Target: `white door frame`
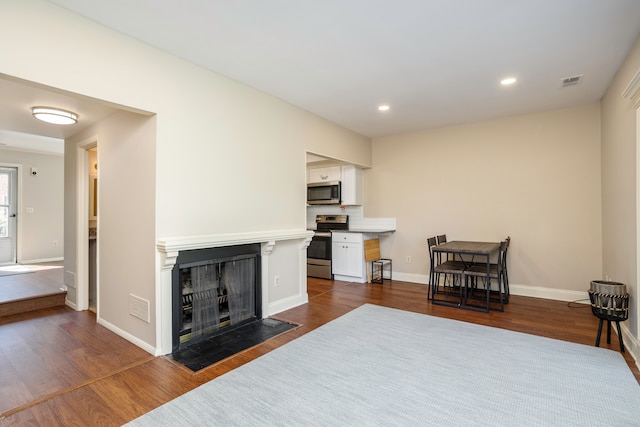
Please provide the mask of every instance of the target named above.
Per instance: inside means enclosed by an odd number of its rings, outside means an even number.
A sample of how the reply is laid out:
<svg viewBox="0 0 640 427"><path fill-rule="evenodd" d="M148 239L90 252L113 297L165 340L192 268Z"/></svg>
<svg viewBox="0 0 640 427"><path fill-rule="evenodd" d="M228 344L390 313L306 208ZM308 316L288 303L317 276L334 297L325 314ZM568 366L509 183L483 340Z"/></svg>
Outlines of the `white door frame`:
<svg viewBox="0 0 640 427"><path fill-rule="evenodd" d="M634 287L633 294L636 298L631 297L630 304L635 302L635 306L630 306L629 309L636 313L635 318L635 323L636 339L632 341L631 345L625 345L633 356L637 361L640 354L640 324L640 297L640 264L640 70L638 70L622 93L622 97L631 101L635 109L636 123L636 184L636 237L635 235L636 251L635 282L628 285ZM623 332L629 330L623 325ZM635 337L631 336L632 340Z"/></svg>
<svg viewBox="0 0 640 427"><path fill-rule="evenodd" d="M88 151L93 148L97 147L97 137L95 136L78 143L76 147L76 190L77 194L76 201L76 284L77 299L76 304L76 310L87 310L89 306L89 197L89 155ZM99 297L97 300L96 314L99 319ZM97 285L99 290L99 281L97 277ZM95 264L98 264L98 256Z"/></svg>
<svg viewBox="0 0 640 427"><path fill-rule="evenodd" d="M15 214L16 214L14 227L15 229L15 237L13 240L13 245L14 259L12 263L19 263L22 259L21 244L20 244L22 236L22 222L20 218L23 211L22 208L22 165L18 164L6 163L0 162L0 167L7 168L11 168L16 170L15 183Z"/></svg>
<svg viewBox="0 0 640 427"><path fill-rule="evenodd" d="M640 99L638 99L635 106L636 106L636 283L629 286L635 286L634 294L636 298L631 297L631 301L635 301L635 307L631 306L628 308L636 313L636 323L635 327L637 339L635 343L640 343L640 258ZM640 347L636 348L632 348L632 352L636 357L636 362L640 356ZM640 75L640 71L639 71L637 76Z"/></svg>

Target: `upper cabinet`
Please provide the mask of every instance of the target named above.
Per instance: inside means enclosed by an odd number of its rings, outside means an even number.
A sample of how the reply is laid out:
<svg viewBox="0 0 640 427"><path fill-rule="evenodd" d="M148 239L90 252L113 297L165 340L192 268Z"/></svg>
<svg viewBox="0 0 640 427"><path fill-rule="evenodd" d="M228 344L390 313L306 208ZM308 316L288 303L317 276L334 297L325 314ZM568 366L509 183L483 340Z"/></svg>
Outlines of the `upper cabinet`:
<svg viewBox="0 0 640 427"><path fill-rule="evenodd" d="M308 169L308 183L322 182L335 181L341 181L341 166L330 166L332 167L327 167Z"/></svg>
<svg viewBox="0 0 640 427"><path fill-rule="evenodd" d="M343 166L333 166L317 168L312 168L308 169L308 183L317 182L341 181L341 195L342 205L362 205L363 193L363 170L352 165L345 165Z"/></svg>
<svg viewBox="0 0 640 427"><path fill-rule="evenodd" d="M347 166L342 166L341 169L342 194L341 195L343 205L362 205L363 181L363 170L352 165Z"/></svg>

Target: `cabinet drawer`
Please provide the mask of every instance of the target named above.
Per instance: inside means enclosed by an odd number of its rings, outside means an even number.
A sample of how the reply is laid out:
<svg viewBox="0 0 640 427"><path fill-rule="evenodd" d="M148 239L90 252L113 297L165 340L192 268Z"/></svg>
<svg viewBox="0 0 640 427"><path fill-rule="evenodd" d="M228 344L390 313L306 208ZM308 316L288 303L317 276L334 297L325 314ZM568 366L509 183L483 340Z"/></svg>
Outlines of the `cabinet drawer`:
<svg viewBox="0 0 640 427"><path fill-rule="evenodd" d="M335 243L363 243L363 235L360 233L352 233L336 232L332 232L332 241Z"/></svg>

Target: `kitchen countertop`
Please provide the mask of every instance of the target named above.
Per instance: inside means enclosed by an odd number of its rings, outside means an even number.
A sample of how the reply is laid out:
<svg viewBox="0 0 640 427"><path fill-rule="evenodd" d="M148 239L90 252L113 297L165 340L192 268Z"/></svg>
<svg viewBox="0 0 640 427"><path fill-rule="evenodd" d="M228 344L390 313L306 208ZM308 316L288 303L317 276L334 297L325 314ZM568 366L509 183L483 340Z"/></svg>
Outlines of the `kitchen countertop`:
<svg viewBox="0 0 640 427"><path fill-rule="evenodd" d="M349 226L348 230L336 230L337 232L360 233L385 234L394 233L396 230L396 218L364 218L354 217L355 220L349 222ZM310 231L315 231L315 223L309 223L308 221L307 226Z"/></svg>
<svg viewBox="0 0 640 427"><path fill-rule="evenodd" d="M340 230L340 232L361 233L391 233L396 231L392 229L381 229L361 228L351 228L348 230Z"/></svg>
<svg viewBox="0 0 640 427"><path fill-rule="evenodd" d="M353 233L392 233L396 231L395 229L383 229L363 228L351 228L347 230L333 230L334 232ZM309 231L316 231L316 229L310 228L306 229Z"/></svg>

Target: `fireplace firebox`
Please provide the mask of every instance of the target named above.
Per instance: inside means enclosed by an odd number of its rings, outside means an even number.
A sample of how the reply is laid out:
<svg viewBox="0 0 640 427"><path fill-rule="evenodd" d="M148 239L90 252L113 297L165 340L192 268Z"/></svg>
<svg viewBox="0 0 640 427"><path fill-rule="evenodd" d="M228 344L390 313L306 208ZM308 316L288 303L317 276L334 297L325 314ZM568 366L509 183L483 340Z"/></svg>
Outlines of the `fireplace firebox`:
<svg viewBox="0 0 640 427"><path fill-rule="evenodd" d="M261 319L261 244L256 244L230 246L180 251L172 271L173 339L173 352L184 347Z"/></svg>

